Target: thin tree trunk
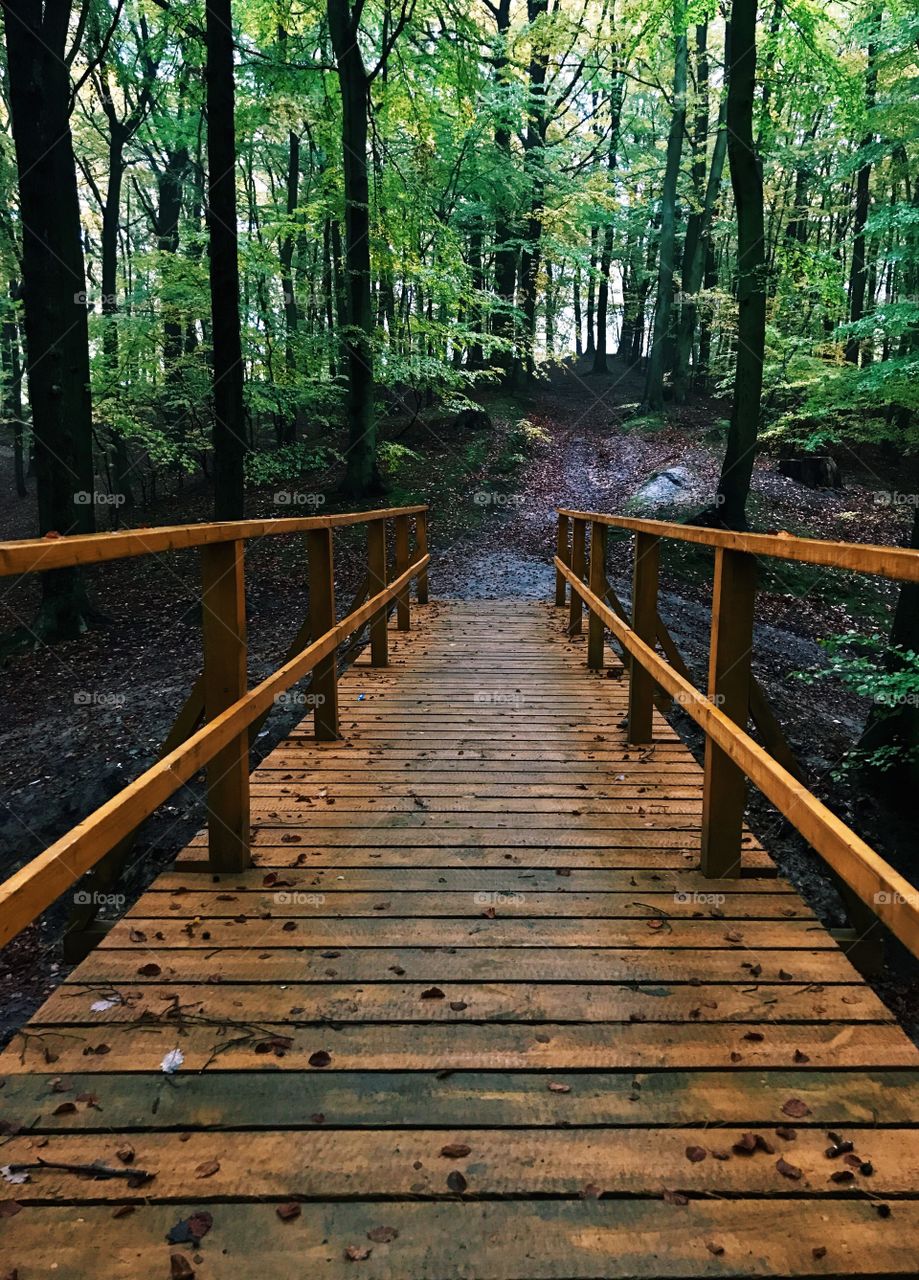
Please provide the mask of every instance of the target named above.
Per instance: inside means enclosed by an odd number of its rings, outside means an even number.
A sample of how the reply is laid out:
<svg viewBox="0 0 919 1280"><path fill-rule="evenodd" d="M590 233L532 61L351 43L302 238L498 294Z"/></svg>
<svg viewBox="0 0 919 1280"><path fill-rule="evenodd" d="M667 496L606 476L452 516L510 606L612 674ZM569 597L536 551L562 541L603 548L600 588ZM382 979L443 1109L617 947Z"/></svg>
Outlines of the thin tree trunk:
<svg viewBox="0 0 919 1280"><path fill-rule="evenodd" d="M610 279L615 233L614 217L610 213L604 232L600 257L596 315L596 342L592 374L603 375L608 374L607 353L608 310L610 287ZM618 67L610 88L610 139L607 160L607 177L610 197L614 195L619 135L624 97L625 79ZM620 50L614 44L613 57L618 60Z"/></svg>
<svg viewBox="0 0 919 1280"><path fill-rule="evenodd" d="M372 340L373 326L370 249L370 200L368 162L369 81L358 41L359 9L355 20L347 0L328 0L327 7L330 32L335 53L342 104L342 134L345 216L344 272L347 304L347 329L343 344L348 383L347 423L348 442L345 490L352 497L363 497L383 490L377 463L376 430L373 399L374 377Z"/></svg>
<svg viewBox="0 0 919 1280"><path fill-rule="evenodd" d="M868 44L865 83L865 110L868 117L869 126L860 144L860 149L866 158L858 170L856 184L853 245L849 279L849 321L856 324L865 313L866 281L866 237L865 232L870 206L870 181L871 175L870 148L875 138L871 125L871 114L875 107L877 92L877 35L881 20L881 10L876 8L871 12L870 25L872 34ZM847 339L845 346L845 358L847 362L858 364L863 343L861 339L853 335Z"/></svg>
<svg viewBox="0 0 919 1280"><path fill-rule="evenodd" d="M645 391L645 407L652 412L662 411L664 403L663 383L666 339L669 331L673 297L677 182L679 173L686 109L687 41L685 26L685 0L675 0L674 11L675 50L673 103L661 204L661 228L659 240L659 262L656 305Z"/></svg>
<svg viewBox="0 0 919 1280"><path fill-rule="evenodd" d="M3 421L10 426L12 436L14 457L14 477L17 496L23 498L27 496L23 440L22 397L22 375L20 358L19 329L15 314L12 309L14 300L18 294L18 285L13 281L10 286L10 305L2 329L3 395Z"/></svg>
<svg viewBox="0 0 919 1280"><path fill-rule="evenodd" d="M724 94L719 109L717 130L701 210L689 220L684 247L680 316L677 338L674 372L674 398L677 403L685 403L688 389L690 361L698 311L696 299L702 284L713 219L719 196L727 145L727 98ZM730 55L730 23L725 23L726 61Z"/></svg>
<svg viewBox="0 0 919 1280"><path fill-rule="evenodd" d="M213 429L215 520L240 520L244 513L244 462L246 443L243 397L243 370L240 325L236 180L235 97L231 0L207 0L206 16L207 54L206 80L207 100L208 206L209 254L214 392L214 425Z"/></svg>

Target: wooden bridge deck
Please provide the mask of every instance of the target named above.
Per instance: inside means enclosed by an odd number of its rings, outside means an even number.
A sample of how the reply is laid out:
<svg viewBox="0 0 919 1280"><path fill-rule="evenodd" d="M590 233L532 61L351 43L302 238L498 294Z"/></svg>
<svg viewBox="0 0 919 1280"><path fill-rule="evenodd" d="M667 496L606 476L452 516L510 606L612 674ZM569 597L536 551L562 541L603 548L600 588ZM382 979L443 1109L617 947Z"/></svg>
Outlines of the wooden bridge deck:
<svg viewBox="0 0 919 1280"><path fill-rule="evenodd" d="M752 837L745 838L745 875L738 881L705 881L697 870L702 772L662 718L651 749L624 745L625 681L620 668L589 675L582 640L564 638L560 611L509 601L429 606L413 633L394 635L389 669L358 662L340 681L343 742L316 745L305 723L253 775L254 869L218 880L196 866L205 842L197 839L49 1000L2 1056L0 1274L80 1280L90 1276L232 1280L357 1275L376 1280L569 1280L610 1277L915 1275L919 1256L919 1054ZM830 1157L831 1132L852 1149ZM84 1172L97 1161L112 1177Z"/></svg>

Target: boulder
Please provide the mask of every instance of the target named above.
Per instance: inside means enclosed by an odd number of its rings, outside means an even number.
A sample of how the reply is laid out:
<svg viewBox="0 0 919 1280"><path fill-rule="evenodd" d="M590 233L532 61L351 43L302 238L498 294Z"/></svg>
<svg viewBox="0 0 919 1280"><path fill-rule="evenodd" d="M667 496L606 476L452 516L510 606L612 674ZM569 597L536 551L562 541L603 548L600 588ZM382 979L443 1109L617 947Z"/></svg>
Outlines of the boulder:
<svg viewBox="0 0 919 1280"><path fill-rule="evenodd" d="M687 467L674 466L651 476L640 486L627 502L626 509L630 511L646 513L664 508L670 508L690 505L695 501L696 479Z"/></svg>

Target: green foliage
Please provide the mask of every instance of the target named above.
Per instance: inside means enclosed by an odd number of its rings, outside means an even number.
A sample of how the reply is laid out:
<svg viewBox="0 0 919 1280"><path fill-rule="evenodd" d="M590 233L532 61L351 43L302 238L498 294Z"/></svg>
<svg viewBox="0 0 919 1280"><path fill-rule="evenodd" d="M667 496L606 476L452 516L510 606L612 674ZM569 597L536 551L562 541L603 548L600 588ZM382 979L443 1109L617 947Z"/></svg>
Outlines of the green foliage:
<svg viewBox="0 0 919 1280"><path fill-rule="evenodd" d="M328 472L343 461L342 455L328 446L301 444L285 445L270 451L249 452L246 457L246 477L249 482L258 485L266 485L295 479L309 473Z"/></svg>
<svg viewBox="0 0 919 1280"><path fill-rule="evenodd" d="M855 694L871 700L881 718L892 715L904 706L919 707L919 653L900 646L891 646L875 636L849 631L825 638L821 643L827 655L828 665L808 671L792 673L795 678L809 684L835 678ZM899 744L866 749L858 748L849 754L839 768L842 772L866 765L875 771L883 772L910 759L919 759L919 745L911 749Z"/></svg>

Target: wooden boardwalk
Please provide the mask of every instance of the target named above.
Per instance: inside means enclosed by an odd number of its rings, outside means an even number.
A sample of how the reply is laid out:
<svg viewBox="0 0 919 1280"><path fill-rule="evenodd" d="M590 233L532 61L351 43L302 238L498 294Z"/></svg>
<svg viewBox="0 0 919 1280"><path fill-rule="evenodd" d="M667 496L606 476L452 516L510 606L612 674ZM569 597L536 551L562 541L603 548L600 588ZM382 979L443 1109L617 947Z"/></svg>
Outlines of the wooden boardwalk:
<svg viewBox="0 0 919 1280"><path fill-rule="evenodd" d="M339 682L343 741L316 744L308 720L253 775L253 870L217 877L200 868L206 839L198 838L42 1008L1 1057L0 1276L236 1280L355 1276L378 1280L594 1280L601 1277L914 1276L919 1270L919 1053L750 835L740 880L708 881L697 870L703 773L661 717L651 747L625 746L626 680L620 667L588 674L583 638L566 639L561 611L540 604L500 601L428 606L410 634L392 632L392 665L375 670L364 657Z"/></svg>

